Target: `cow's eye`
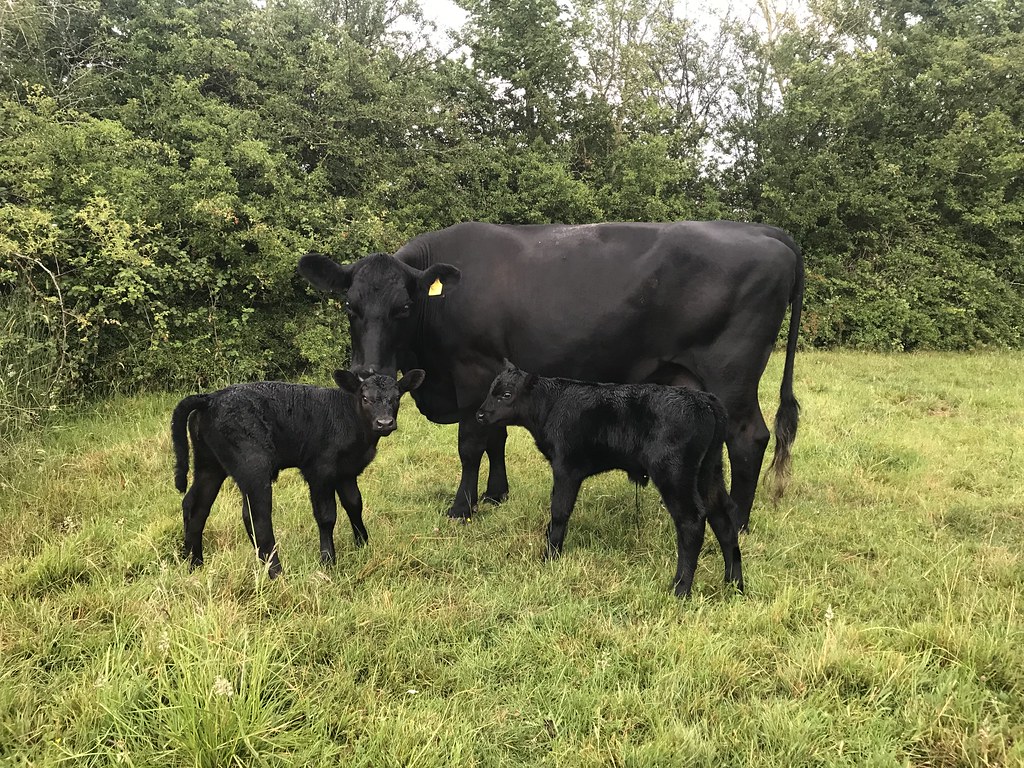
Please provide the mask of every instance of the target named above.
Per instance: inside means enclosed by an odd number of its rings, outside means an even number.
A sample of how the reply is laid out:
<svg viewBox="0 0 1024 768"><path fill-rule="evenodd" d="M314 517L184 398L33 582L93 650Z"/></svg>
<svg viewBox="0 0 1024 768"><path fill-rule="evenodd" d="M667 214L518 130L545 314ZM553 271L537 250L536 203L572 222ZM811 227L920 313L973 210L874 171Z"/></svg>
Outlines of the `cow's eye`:
<svg viewBox="0 0 1024 768"><path fill-rule="evenodd" d="M370 399L366 394L362 395L362 401L365 405L370 403Z"/></svg>
<svg viewBox="0 0 1024 768"><path fill-rule="evenodd" d="M397 318L402 318L406 317L410 314L411 308L411 303L406 303L406 304L392 311L393 316Z"/></svg>
<svg viewBox="0 0 1024 768"><path fill-rule="evenodd" d="M511 399L512 397L512 393L510 392L504 392L500 397L501 400L505 400L506 401Z"/></svg>

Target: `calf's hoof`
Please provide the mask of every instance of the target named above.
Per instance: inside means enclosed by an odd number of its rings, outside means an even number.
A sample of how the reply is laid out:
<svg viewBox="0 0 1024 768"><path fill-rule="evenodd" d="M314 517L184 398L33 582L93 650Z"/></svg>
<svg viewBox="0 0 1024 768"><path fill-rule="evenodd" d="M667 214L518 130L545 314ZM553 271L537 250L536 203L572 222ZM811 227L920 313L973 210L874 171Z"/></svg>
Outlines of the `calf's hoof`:
<svg viewBox="0 0 1024 768"><path fill-rule="evenodd" d="M482 497L482 501L495 505L499 505L505 502L508 497L508 488L491 489L487 489Z"/></svg>
<svg viewBox="0 0 1024 768"><path fill-rule="evenodd" d="M475 511L475 507L472 508L468 506L454 505L446 513L448 518L455 520L460 520L464 522L470 519Z"/></svg>
<svg viewBox="0 0 1024 768"><path fill-rule="evenodd" d="M183 548L181 552L181 558L188 566L190 570L195 570L203 565L203 558L201 554L197 555L191 550L187 548Z"/></svg>
<svg viewBox="0 0 1024 768"><path fill-rule="evenodd" d="M561 549L556 549L548 545L545 550L542 556L542 562L551 562L559 559L561 555Z"/></svg>
<svg viewBox="0 0 1024 768"><path fill-rule="evenodd" d="M691 595L691 590L692 584L685 584L681 582L676 582L673 586L673 590L676 597L685 600L689 599Z"/></svg>
<svg viewBox="0 0 1024 768"><path fill-rule="evenodd" d="M265 564L269 579L275 579L283 573L283 569L279 561L276 557Z"/></svg>

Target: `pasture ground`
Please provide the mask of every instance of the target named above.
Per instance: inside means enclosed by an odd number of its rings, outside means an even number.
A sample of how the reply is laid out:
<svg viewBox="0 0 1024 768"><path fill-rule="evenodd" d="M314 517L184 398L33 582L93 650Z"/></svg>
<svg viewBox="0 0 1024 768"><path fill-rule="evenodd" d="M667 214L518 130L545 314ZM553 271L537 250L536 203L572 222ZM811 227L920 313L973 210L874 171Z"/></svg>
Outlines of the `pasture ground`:
<svg viewBox="0 0 1024 768"><path fill-rule="evenodd" d="M0 763L13 765L258 766L601 766L1024 765L1024 408L1021 353L889 355L803 352L797 357L796 390L803 412L789 491L777 507L761 487L750 534L741 539L748 595L737 598L722 587L722 558L709 531L690 602L678 602L668 591L675 553L671 524L652 487L642 491L639 517L626 475L614 472L585 483L560 562L540 563L550 472L524 430L513 430L509 453L513 497L499 508L486 507L466 526L441 517L456 480L455 428L430 425L406 402L397 433L382 442L378 459L362 478L370 546L354 550L344 514L338 524L339 563L324 571L304 484L291 470L276 485L274 519L286 575L268 583L240 525L238 491L226 484L206 530L206 566L193 574L179 562L180 498L173 486L168 420L177 396L157 395L107 400L19 444L0 464ZM774 415L782 355L775 356L761 389L764 411Z"/></svg>

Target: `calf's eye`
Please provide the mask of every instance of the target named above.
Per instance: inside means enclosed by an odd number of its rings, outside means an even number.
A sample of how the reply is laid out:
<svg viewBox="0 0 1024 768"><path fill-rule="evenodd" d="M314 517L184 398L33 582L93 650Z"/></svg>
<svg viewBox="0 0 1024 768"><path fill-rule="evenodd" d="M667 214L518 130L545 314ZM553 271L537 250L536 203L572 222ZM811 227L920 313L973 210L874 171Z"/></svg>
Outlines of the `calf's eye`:
<svg viewBox="0 0 1024 768"><path fill-rule="evenodd" d="M504 392L500 397L501 400L510 400L512 397L512 393L510 392Z"/></svg>

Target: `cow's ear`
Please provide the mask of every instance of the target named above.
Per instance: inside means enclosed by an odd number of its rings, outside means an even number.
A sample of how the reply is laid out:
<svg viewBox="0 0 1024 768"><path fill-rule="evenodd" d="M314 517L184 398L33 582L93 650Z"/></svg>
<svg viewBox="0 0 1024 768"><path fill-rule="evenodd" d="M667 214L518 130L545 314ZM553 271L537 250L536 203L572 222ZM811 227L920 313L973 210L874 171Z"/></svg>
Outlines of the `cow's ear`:
<svg viewBox="0 0 1024 768"><path fill-rule="evenodd" d="M414 369L405 373L404 377L398 383L400 393L408 392L419 388L423 382L425 377L425 371L421 369Z"/></svg>
<svg viewBox="0 0 1024 768"><path fill-rule="evenodd" d="M422 272L417 279L419 291L426 292L428 296L435 296L444 295L458 284L461 278L461 273L459 269L449 264L440 263L432 265Z"/></svg>
<svg viewBox="0 0 1024 768"><path fill-rule="evenodd" d="M516 370L516 366L507 358L503 358L503 371L512 371Z"/></svg>
<svg viewBox="0 0 1024 768"><path fill-rule="evenodd" d="M298 265L298 272L314 286L322 291L336 293L343 293L349 288L352 278L352 266L340 265L332 259L320 253L310 252L300 258Z"/></svg>
<svg viewBox="0 0 1024 768"><path fill-rule="evenodd" d="M532 373L528 373L526 376L523 387L523 392L530 392L534 387L537 384L538 378L537 374Z"/></svg>
<svg viewBox="0 0 1024 768"><path fill-rule="evenodd" d="M362 383L357 375L347 370L335 370L333 376L334 380L338 387L347 392L353 394L357 393Z"/></svg>

